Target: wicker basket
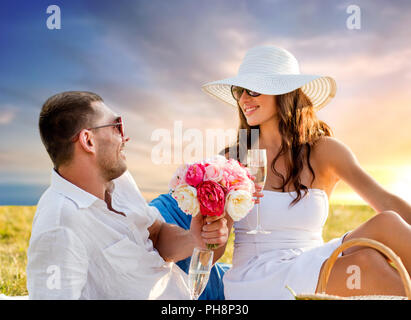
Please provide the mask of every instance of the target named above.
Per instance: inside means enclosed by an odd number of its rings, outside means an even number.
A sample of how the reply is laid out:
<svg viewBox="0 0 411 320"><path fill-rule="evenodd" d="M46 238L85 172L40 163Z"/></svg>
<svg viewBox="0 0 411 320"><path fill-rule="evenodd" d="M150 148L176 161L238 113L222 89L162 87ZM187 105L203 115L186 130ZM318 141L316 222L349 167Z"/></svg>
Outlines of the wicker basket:
<svg viewBox="0 0 411 320"><path fill-rule="evenodd" d="M296 294L291 288L287 287L294 296L296 300L407 300L411 300L411 284L410 277L401 260L392 250L383 244L377 241L365 238L359 238L357 239L353 239L343 243L336 249L334 251L324 265L319 277L318 292L317 294ZM365 246L373 248L381 252L391 260L397 269L399 273L405 288L406 297L400 296L372 295L362 296L341 297L339 296L325 294L326 285L332 268L340 253L346 249L355 246Z"/></svg>

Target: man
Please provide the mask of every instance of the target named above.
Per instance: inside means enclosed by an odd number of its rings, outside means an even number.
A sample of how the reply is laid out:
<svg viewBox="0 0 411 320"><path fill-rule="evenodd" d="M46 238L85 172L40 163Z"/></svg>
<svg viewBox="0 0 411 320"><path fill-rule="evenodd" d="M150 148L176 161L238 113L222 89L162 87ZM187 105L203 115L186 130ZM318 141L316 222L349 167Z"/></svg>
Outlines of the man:
<svg viewBox="0 0 411 320"><path fill-rule="evenodd" d="M228 233L225 217L202 218L200 214L192 219L190 230L185 230L177 226L165 223L158 210L145 202L136 184L127 170L124 147L129 138L124 135L124 126L121 118L108 108L100 97L94 93L73 91L56 94L46 101L40 113L39 126L41 138L53 163L51 185L41 197L35 214L28 252L27 285L30 299L189 299L189 294L186 282L186 275L174 262L190 256L195 246L204 247L206 243L226 244Z"/></svg>

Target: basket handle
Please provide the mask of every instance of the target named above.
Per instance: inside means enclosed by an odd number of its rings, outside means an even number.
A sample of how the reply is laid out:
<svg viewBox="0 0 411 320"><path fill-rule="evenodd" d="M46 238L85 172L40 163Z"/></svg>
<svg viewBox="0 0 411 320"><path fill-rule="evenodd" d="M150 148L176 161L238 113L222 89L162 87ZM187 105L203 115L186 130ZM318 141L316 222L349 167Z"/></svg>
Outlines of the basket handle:
<svg viewBox="0 0 411 320"><path fill-rule="evenodd" d="M377 241L371 239L363 238L358 238L349 240L343 243L337 248L333 252L329 258L324 265L324 267L320 274L319 278L318 291L320 293L325 293L326 286L330 275L331 269L337 259L339 254L344 250L350 247L357 246L365 246L373 248L381 252L394 262L400 275L405 288L406 295L410 301L411 299L411 282L410 277L401 260L392 250L383 244Z"/></svg>

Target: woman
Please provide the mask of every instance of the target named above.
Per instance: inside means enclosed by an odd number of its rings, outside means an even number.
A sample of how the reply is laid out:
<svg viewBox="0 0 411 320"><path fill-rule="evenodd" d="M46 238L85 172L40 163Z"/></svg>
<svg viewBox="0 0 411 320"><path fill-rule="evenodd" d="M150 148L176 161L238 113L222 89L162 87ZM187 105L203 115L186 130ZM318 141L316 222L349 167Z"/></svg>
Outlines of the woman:
<svg viewBox="0 0 411 320"><path fill-rule="evenodd" d="M242 147L251 148L251 129L259 129L259 148L267 150L268 169L265 187L260 196L265 195L260 204L260 215L263 227L272 233L252 235L245 233L256 226L255 209L246 218L234 224L235 236L233 266L224 276L225 299L293 299L292 295L284 286L289 285L296 293L316 293L320 270L332 251L345 241L363 237L376 240L386 245L399 255L407 270L411 272L411 207L407 202L385 190L361 168L354 155L347 146L332 136L332 131L326 123L317 119L315 112L327 104L335 94L336 88L333 78L300 74L298 63L294 56L286 50L271 46L253 48L247 52L236 77L209 83L202 87L205 92L227 103L238 107L240 119L239 129L247 129L247 142L242 142L239 133L236 145L225 150L226 156L237 150L238 159L244 162ZM331 272L325 293L343 296L376 294L399 295L405 294L399 274L390 265L385 257L374 249L356 246L344 251L337 260ZM321 231L328 216L329 198L340 179L351 186L378 214L354 230L324 244ZM354 265L360 268L360 289L347 288L347 268ZM233 226L233 222L229 220L229 227Z"/></svg>

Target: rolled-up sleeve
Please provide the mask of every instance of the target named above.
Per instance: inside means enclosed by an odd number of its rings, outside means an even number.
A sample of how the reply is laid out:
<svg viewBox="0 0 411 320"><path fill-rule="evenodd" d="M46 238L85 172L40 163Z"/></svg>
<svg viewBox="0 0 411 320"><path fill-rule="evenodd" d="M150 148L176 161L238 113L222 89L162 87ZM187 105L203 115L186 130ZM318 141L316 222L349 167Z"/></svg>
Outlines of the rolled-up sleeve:
<svg viewBox="0 0 411 320"><path fill-rule="evenodd" d="M151 225L153 224L155 220L159 220L163 222L165 222L165 220L163 216L162 216L160 212L156 207L152 206L149 206L147 203L145 210L146 210L146 213L150 220L149 225Z"/></svg>
<svg viewBox="0 0 411 320"><path fill-rule="evenodd" d="M80 239L70 229L62 227L57 227L40 234L30 241L27 257L28 261L27 266L27 287L29 294L29 299L79 299L87 280L88 260L86 249Z"/></svg>

